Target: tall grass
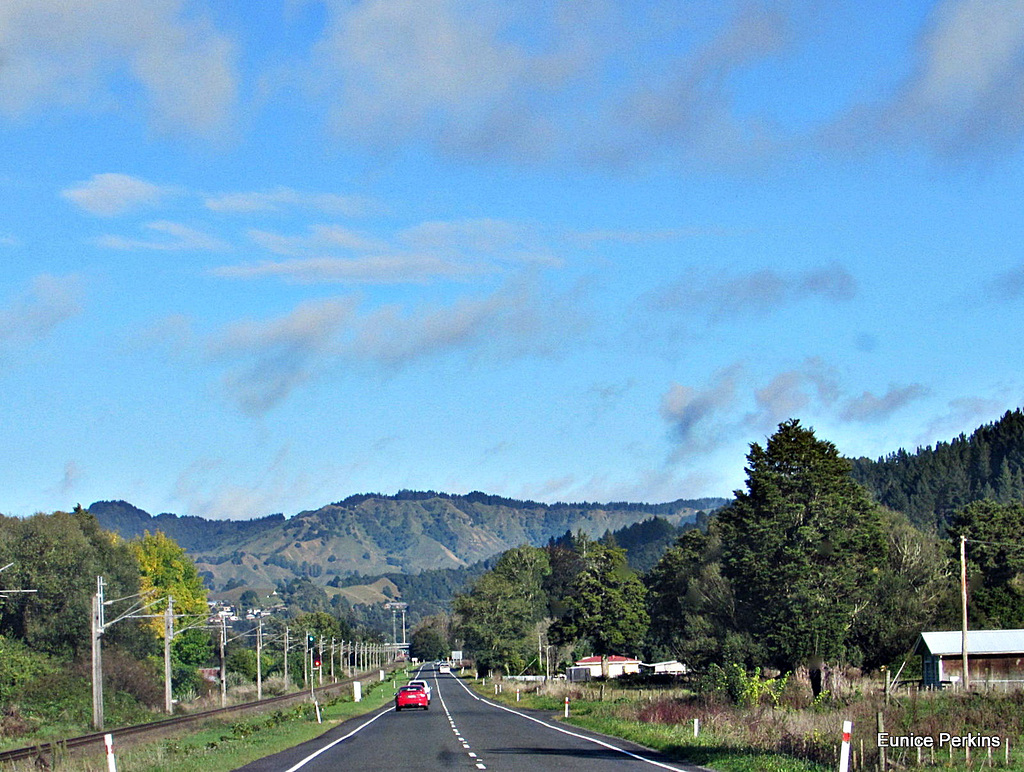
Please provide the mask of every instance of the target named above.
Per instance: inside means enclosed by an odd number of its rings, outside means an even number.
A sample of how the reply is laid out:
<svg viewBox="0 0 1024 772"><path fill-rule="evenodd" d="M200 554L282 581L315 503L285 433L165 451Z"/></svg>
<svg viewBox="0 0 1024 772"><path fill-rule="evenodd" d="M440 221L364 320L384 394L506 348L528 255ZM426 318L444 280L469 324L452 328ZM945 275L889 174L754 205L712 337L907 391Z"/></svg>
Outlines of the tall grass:
<svg viewBox="0 0 1024 772"><path fill-rule="evenodd" d="M1008 740L1010 768L1024 771L1024 694L959 694L929 691L905 691L887 701L876 683L864 679L849 681L839 696L828 695L813 701L808 684L792 678L778 694L764 696L757 704L739 705L718 697L700 697L684 690L624 689L613 685L550 683L541 687L506 684L498 698L514 705L517 688L522 696L518 706L561 711L565 696L570 697L571 723L628 739L688 761L739 772L763 768L797 770L837 768L842 722L853 721L851 769L858 770L876 769L879 757L876 737L879 715L885 731L892 735L919 735L938 739L941 732L1000 737L1000 747L992 753L974 749L970 768L986 765L1006 766ZM934 763L955 769L968 769L964 751L944 748L918 754L916 749L889 749L888 760L901 768ZM479 690L494 698L494 687ZM699 721L699 735L694 738L694 719Z"/></svg>

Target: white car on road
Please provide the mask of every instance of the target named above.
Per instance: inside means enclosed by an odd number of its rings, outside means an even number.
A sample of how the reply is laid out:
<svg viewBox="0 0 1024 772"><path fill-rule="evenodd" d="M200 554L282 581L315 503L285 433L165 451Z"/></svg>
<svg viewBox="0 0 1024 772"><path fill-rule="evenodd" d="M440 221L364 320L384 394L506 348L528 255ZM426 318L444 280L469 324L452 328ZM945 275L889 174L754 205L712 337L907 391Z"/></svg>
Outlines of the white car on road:
<svg viewBox="0 0 1024 772"><path fill-rule="evenodd" d="M413 679L408 682L408 686L418 686L424 689L427 695L428 703L431 698L431 688L429 684L426 680L422 679Z"/></svg>

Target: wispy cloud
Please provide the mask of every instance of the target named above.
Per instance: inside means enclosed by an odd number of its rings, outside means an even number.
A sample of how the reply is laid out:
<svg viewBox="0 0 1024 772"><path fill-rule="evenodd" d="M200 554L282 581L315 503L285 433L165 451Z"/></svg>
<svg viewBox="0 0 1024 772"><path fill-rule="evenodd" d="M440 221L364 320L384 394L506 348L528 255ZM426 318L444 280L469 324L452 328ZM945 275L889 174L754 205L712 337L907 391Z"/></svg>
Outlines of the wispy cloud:
<svg viewBox="0 0 1024 772"><path fill-rule="evenodd" d="M58 326L81 313L82 282L76 275L56 276L44 274L34 278L27 290L15 297L6 305L0 307L0 353L10 349L36 343L51 335Z"/></svg>
<svg viewBox="0 0 1024 772"><path fill-rule="evenodd" d="M243 264L216 267L211 273L222 278L241 279L276 277L299 283L347 283L370 284L426 283L438 279L462 279L501 272L524 265L561 265L534 229L528 226L494 219L450 221L430 221L402 229L386 238L378 238L337 225L314 225L304 235L289 235L254 229L247 234L253 242L276 254L296 258L289 260L264 260Z"/></svg>
<svg viewBox="0 0 1024 772"><path fill-rule="evenodd" d="M949 401L946 413L937 417L928 424L923 435L917 440L921 444L930 444L939 439L948 439L950 435L975 429L981 421L993 421L998 419L1009 405L1016 405L1020 403L1017 394L1008 394L1004 398L970 397L957 398Z"/></svg>
<svg viewBox="0 0 1024 772"><path fill-rule="evenodd" d="M1011 270L1002 272L989 283L987 295L991 298L1003 301L1013 301L1024 297L1024 265Z"/></svg>
<svg viewBox="0 0 1024 772"><path fill-rule="evenodd" d="M355 258L337 258L329 257L296 259L281 261L261 261L250 264L213 268L212 275L233 279L248 279L264 277L276 277L299 283L390 284L417 283L422 284L438 278L461 279L488 272L481 266L454 262L430 255L381 255Z"/></svg>
<svg viewBox="0 0 1024 772"><path fill-rule="evenodd" d="M315 225L310 227L307 235L286 235L255 229L249 231L248 236L255 243L273 253L285 256L319 256L326 252L342 250L347 252L360 251L385 251L389 249L387 242L337 225Z"/></svg>
<svg viewBox="0 0 1024 772"><path fill-rule="evenodd" d="M796 417L810 406L818 407L831 405L839 398L839 384L835 371L819 358L811 357L804 361L800 367L777 374L767 385L753 391L756 409L744 417L741 425L763 431L769 431L785 420Z"/></svg>
<svg viewBox="0 0 1024 772"><path fill-rule="evenodd" d="M188 13L186 0L140 3L135 0L70 0L7 0L0 8L0 49L5 53L0 73L0 112L17 117L55 104L93 110L114 92L116 81L126 78L139 85L151 112L153 124L161 130L196 134L218 140L228 125L236 98L237 86L233 43L215 30L208 18Z"/></svg>
<svg viewBox="0 0 1024 772"><path fill-rule="evenodd" d="M328 214L338 214L350 217L357 217L379 213L385 209L382 203L366 196L316 193L303 192L287 187L280 186L269 190L212 194L204 196L204 204L210 211L245 214L280 212L291 209L308 209Z"/></svg>
<svg viewBox="0 0 1024 772"><path fill-rule="evenodd" d="M851 300L856 295L856 281L846 269L837 264L795 273L783 273L770 268L730 277L708 277L695 272L648 296L647 303L650 308L701 317L713 322L717 322L743 316L762 315L805 300L818 298L833 301Z"/></svg>
<svg viewBox="0 0 1024 772"><path fill-rule="evenodd" d="M737 395L737 382L742 370L741 365L733 365L718 372L707 386L699 388L673 383L661 399L660 411L663 419L669 424L678 447L677 454L712 449L721 442L722 436L718 429L717 422L735 406Z"/></svg>
<svg viewBox="0 0 1024 772"><path fill-rule="evenodd" d="M363 310L356 298L339 298L305 302L284 316L264 321L250 320L234 324L210 340L207 346L209 359L228 368L224 380L229 395L247 414L262 414L282 401L302 384L357 365L389 373L420 360L460 354L477 358L505 360L557 354L579 338L587 322L569 298L547 296L532 282L514 282L488 295L460 299L447 305L407 307L389 305Z"/></svg>
<svg viewBox="0 0 1024 772"><path fill-rule="evenodd" d="M668 73L656 73L636 84L606 110L605 129L589 151L595 159L624 164L645 160L658 150L666 150L676 156L701 165L734 165L760 161L778 152L782 144L775 127L764 117L739 118L735 109L735 97L729 90L736 73L780 54L793 44L794 32L786 4L764 6L752 3L740 3L736 12L709 39L672 63Z"/></svg>
<svg viewBox="0 0 1024 772"><path fill-rule="evenodd" d="M843 115L821 133L826 142L861 149L864 145L898 142L920 144L939 155L952 158L990 155L1018 148L1024 135L1024 112L1020 109L1024 90L1024 5L1004 0L944 0L935 4L913 52L915 62L908 75L889 97L860 104Z"/></svg>
<svg viewBox="0 0 1024 772"><path fill-rule="evenodd" d="M105 235L96 240L97 245L108 248L127 251L142 250L171 251L196 250L203 251L228 251L232 248L227 242L206 233L182 224L168 221L156 221L145 224L146 229L164 237L155 240L129 238L117 235Z"/></svg>
<svg viewBox="0 0 1024 772"><path fill-rule="evenodd" d="M859 397L849 400L840 411L840 418L845 421L858 422L875 422L887 419L894 413L914 401L925 397L928 393L928 389L920 384L912 384L905 386L891 386L885 394L878 396L870 392L866 391Z"/></svg>
<svg viewBox="0 0 1024 772"><path fill-rule="evenodd" d="M94 174L89 180L79 183L62 191L61 196L91 214L103 217L112 217L143 208L155 206L168 196L178 192L175 188L157 185L133 176L117 173Z"/></svg>

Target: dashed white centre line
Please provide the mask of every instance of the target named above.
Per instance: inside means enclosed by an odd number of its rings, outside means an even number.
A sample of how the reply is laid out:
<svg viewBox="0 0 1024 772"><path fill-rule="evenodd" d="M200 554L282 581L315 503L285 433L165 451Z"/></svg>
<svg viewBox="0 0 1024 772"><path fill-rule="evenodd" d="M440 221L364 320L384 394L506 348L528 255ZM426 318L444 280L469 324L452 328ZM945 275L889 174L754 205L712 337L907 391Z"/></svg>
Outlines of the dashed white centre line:
<svg viewBox="0 0 1024 772"><path fill-rule="evenodd" d="M439 698L448 718L451 727L456 737L457 741L461 743L463 748L467 750L468 755L471 760L475 760L475 768L482 770L487 770L486 765L482 763L476 753L470 750L471 746L460 733L443 697L438 680L435 673L435 686Z"/></svg>

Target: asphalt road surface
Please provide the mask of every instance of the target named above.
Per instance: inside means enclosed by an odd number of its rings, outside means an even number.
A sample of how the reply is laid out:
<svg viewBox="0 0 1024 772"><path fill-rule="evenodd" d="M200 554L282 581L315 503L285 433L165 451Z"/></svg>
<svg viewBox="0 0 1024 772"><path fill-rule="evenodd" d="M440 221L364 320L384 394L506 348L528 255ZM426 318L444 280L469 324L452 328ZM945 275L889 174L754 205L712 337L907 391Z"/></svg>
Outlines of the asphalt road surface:
<svg viewBox="0 0 1024 772"><path fill-rule="evenodd" d="M418 677L429 679L433 690L430 709L394 711L393 704L376 712L346 722L316 739L240 768L246 772L332 772L343 770L387 771L392 770L506 770L546 772L559 771L589 772L679 770L693 771L701 768L684 765L625 741L598 735L553 720L547 712L513 709L477 696L452 675L441 675L432 667L424 668Z"/></svg>

